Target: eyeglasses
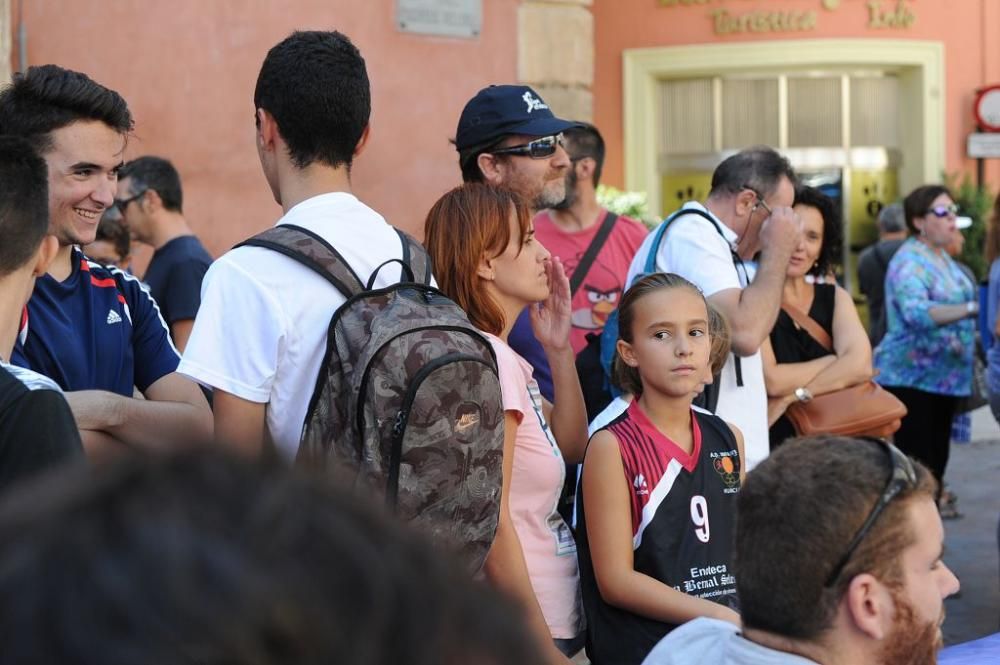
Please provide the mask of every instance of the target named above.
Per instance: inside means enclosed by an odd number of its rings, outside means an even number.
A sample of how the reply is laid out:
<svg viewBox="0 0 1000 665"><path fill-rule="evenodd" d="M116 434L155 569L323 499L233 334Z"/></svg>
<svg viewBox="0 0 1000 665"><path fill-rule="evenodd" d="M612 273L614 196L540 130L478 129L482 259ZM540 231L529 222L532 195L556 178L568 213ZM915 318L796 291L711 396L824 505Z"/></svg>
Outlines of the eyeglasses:
<svg viewBox="0 0 1000 665"><path fill-rule="evenodd" d="M143 189L143 190L125 199L115 199L113 205L117 208L120 213L124 214L126 208L128 204L142 197L146 193L147 189Z"/></svg>
<svg viewBox="0 0 1000 665"><path fill-rule="evenodd" d="M954 203L946 206L944 205L934 206L927 211L927 214L932 214L939 218L945 218L951 215L956 215L959 211L959 206Z"/></svg>
<svg viewBox="0 0 1000 665"><path fill-rule="evenodd" d="M496 155L505 154L523 156L527 156L533 159L541 159L549 157L555 153L558 146L562 145L562 134L539 138L525 144L492 150L487 152Z"/></svg>
<svg viewBox="0 0 1000 665"><path fill-rule="evenodd" d="M833 586L856 549L871 529L877 519L891 501L905 489L914 489L917 485L917 477L916 472L909 458L893 444L875 439L870 440L885 448L889 456L892 467L891 474L879 499L866 519L851 541L845 553L826 580L824 586L828 588Z"/></svg>
<svg viewBox="0 0 1000 665"><path fill-rule="evenodd" d="M747 190L753 193L757 200L755 204L753 210L761 207L766 211L768 218L773 214L771 209L764 200L760 193L755 188L745 185L741 189Z"/></svg>

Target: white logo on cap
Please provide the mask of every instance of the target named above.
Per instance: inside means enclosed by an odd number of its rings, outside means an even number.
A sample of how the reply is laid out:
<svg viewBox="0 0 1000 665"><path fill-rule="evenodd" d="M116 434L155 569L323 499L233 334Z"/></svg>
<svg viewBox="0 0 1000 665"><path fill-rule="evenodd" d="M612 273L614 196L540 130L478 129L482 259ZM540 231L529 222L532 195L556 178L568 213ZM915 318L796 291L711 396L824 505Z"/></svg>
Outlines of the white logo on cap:
<svg viewBox="0 0 1000 665"><path fill-rule="evenodd" d="M536 110L550 109L547 105L538 98L532 95L531 91L526 91L522 97L522 98L527 105L527 112L530 113Z"/></svg>

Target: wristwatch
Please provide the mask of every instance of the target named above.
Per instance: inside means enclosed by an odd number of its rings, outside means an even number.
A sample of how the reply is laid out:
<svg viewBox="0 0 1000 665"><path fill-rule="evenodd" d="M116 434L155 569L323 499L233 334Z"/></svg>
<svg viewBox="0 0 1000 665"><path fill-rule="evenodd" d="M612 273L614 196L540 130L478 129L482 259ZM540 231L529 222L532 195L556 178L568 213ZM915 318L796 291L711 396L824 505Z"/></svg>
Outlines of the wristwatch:
<svg viewBox="0 0 1000 665"><path fill-rule="evenodd" d="M804 403L812 400L813 396L807 388L803 387L799 387L794 390L794 394L797 400Z"/></svg>
<svg viewBox="0 0 1000 665"><path fill-rule="evenodd" d="M969 316L973 316L978 314L978 302L974 301L970 301L966 303L967 312Z"/></svg>

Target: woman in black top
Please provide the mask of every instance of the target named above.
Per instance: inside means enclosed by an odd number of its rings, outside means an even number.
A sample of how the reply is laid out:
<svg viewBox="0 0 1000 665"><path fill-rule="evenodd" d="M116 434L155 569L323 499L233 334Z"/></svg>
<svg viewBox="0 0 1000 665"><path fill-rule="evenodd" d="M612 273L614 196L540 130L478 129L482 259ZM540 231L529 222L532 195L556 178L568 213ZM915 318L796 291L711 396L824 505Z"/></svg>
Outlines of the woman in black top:
<svg viewBox="0 0 1000 665"><path fill-rule="evenodd" d="M790 421L783 414L790 404L853 385L871 378L871 346L849 293L834 282L830 276L841 246L840 220L833 200L810 186L797 189L794 209L803 221L802 241L791 257L784 287L781 310L769 338L761 347L764 372L769 399L770 444L772 449L795 433ZM832 352L800 326L789 313L795 309L817 322L832 340ZM815 283L821 277L825 283Z"/></svg>

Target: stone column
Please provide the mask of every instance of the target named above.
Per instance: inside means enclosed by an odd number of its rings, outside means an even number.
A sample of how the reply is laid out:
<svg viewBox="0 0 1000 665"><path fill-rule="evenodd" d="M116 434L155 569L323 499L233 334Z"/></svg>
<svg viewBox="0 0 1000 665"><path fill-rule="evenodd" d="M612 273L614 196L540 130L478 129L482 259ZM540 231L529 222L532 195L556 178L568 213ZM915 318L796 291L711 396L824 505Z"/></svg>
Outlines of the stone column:
<svg viewBox="0 0 1000 665"><path fill-rule="evenodd" d="M520 81L535 88L557 116L577 120L591 121L593 114L592 90L594 63L594 40L593 17L589 9L593 0L523 0L518 10L518 76Z"/></svg>
<svg viewBox="0 0 1000 665"><path fill-rule="evenodd" d="M12 20L11 9L11 0L0 0L0 83L4 83L9 82L12 74L12 54L14 30L15 30Z"/></svg>

